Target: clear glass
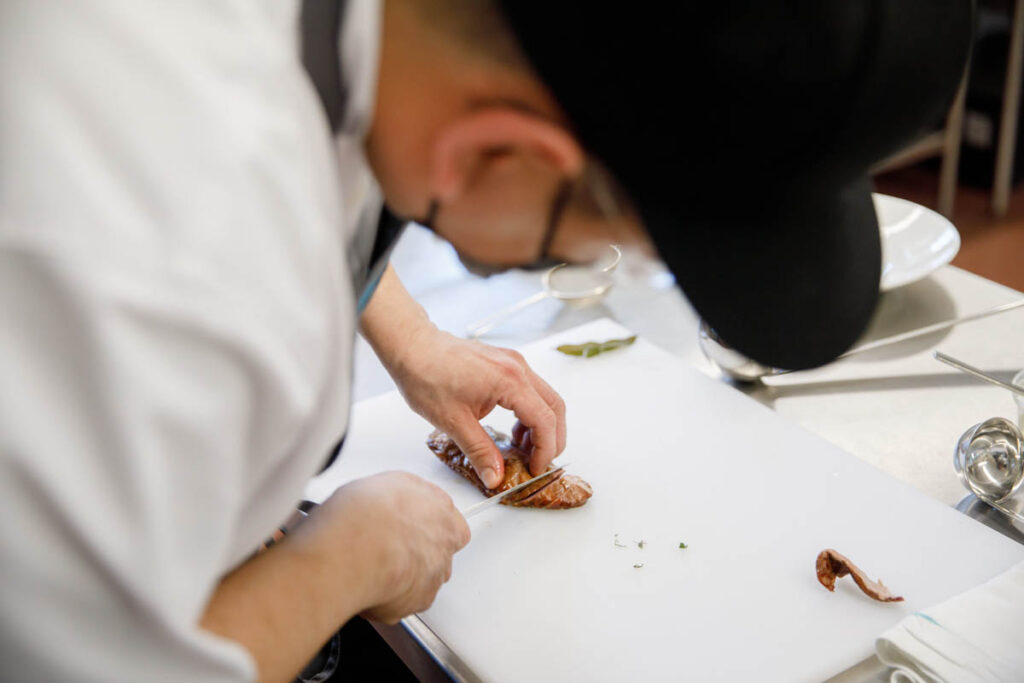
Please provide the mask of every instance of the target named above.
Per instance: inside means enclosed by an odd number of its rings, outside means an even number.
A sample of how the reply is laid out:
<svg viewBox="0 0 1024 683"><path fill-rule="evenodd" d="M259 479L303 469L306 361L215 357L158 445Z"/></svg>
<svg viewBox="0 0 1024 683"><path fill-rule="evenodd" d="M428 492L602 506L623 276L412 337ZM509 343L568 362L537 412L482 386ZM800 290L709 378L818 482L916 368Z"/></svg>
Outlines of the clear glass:
<svg viewBox="0 0 1024 683"><path fill-rule="evenodd" d="M571 303L585 305L596 302L605 296L614 284L613 274L622 259L622 252L617 245L611 244L607 255L590 264L582 265L559 264L545 272L541 278L543 290L467 327L465 332L469 337L476 338L488 332L509 317L523 309L551 297Z"/></svg>
<svg viewBox="0 0 1024 683"><path fill-rule="evenodd" d="M954 457L954 468L960 481L979 499L1017 521L1024 523L1024 496L1015 493L1024 481L1024 464L1021 457L1024 452L1024 440L1011 421L1001 418L991 418L968 429L958 442Z"/></svg>

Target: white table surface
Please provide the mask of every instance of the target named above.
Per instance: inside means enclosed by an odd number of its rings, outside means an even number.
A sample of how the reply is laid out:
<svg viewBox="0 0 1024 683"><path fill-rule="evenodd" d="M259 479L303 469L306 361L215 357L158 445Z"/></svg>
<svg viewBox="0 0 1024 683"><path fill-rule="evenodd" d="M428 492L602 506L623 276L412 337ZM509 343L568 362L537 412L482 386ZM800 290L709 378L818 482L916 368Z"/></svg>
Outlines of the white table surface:
<svg viewBox="0 0 1024 683"><path fill-rule="evenodd" d="M774 409L780 414L930 496L953 506L966 495L954 474L951 460L956 439L970 426L994 415L1016 420L1016 409L1010 393L981 383L933 360L930 353L938 349L1007 380L1024 365L1024 309L841 361L825 368L768 379L767 385L746 392ZM660 264L626 259L617 271L615 287L602 302L580 309L550 299L524 310L482 339L496 345L517 346L591 320L608 316L709 374L716 374L696 345L698 318ZM448 245L418 226L410 226L391 258L406 287L440 328L462 336L466 325L540 290L538 273L511 272L483 280L466 273ZM948 265L921 281L883 295L863 342L1000 305L1022 296L1018 292ZM394 385L366 343L360 339L356 349L354 400L359 401L392 390ZM837 682L888 680L879 662L872 658L832 679Z"/></svg>

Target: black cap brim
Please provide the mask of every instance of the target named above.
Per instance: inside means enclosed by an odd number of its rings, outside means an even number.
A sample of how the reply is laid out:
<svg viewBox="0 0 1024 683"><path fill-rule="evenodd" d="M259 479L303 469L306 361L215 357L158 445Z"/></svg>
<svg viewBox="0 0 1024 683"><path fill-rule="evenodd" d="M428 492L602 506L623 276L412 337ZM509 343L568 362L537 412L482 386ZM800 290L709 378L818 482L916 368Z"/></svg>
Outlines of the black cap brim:
<svg viewBox="0 0 1024 683"><path fill-rule="evenodd" d="M655 209L658 204L647 201L646 224L663 257L698 314L712 325L719 336L740 353L776 368L801 369L824 364L844 352L868 324L878 296L881 264L879 232L868 182L862 178L839 188L826 187L794 189L795 196L775 192L759 195L753 191L740 192L737 200L669 208L665 216Z"/></svg>

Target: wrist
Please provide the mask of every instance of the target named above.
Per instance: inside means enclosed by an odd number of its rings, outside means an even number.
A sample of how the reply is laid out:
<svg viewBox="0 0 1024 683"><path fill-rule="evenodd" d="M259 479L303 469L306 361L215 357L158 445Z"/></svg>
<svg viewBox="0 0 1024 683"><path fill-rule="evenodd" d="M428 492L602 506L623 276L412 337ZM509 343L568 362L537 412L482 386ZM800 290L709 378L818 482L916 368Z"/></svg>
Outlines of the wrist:
<svg viewBox="0 0 1024 683"><path fill-rule="evenodd" d="M310 519L263 552L254 556L220 580L199 622L203 629L237 642L247 649L256 661L261 680L288 680L338 628L371 605L368 577L373 575L358 565L358 553L345 557L331 549L345 543L325 533L316 519Z"/></svg>
<svg viewBox="0 0 1024 683"><path fill-rule="evenodd" d="M395 378L416 357L410 353L411 348L418 346L420 340L437 331L436 327L432 324L423 308L410 297L390 266L385 272L375 294L360 319L361 332L389 373Z"/></svg>
<svg viewBox="0 0 1024 683"><path fill-rule="evenodd" d="M325 504L303 524L287 535L276 550L290 554L292 565L299 565L299 575L312 586L319 586L320 590L313 591L321 596L321 600L330 605L331 621L339 625L374 605L380 591L377 578L378 570L374 565L378 553L372 548L371 530L353 520L345 519L346 515L337 515L331 506Z"/></svg>
<svg viewBox="0 0 1024 683"><path fill-rule="evenodd" d="M443 334L429 319L425 317L420 321L412 322L406 327L402 334L396 336L396 342L386 352L386 359L381 355L381 359L390 375L401 388L406 378L417 375L424 359L428 357L427 350L436 347L438 335Z"/></svg>
<svg viewBox="0 0 1024 683"><path fill-rule="evenodd" d="M411 577L412 567L408 564L409 553L394 534L388 532L387 513L377 507L382 504L399 515L408 513L400 499L389 498L386 493L376 491L371 505L364 488L353 491L346 490L361 483L357 481L341 488L321 505L311 522L318 524L321 528L312 530L317 538L311 540L311 554L313 563L323 568L327 578L334 586L345 585L349 616L365 612L389 601L406 590ZM306 527L314 524L306 524L299 531L307 531Z"/></svg>

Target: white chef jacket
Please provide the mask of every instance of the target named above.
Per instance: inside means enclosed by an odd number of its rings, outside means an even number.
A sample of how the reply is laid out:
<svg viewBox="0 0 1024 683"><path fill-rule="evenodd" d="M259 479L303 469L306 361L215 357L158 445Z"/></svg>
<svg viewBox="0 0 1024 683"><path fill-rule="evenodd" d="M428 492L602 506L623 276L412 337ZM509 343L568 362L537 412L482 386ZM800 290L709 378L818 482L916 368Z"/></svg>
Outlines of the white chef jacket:
<svg viewBox="0 0 1024 683"><path fill-rule="evenodd" d="M0 679L16 681L235 681L255 678L254 664L245 649L196 627L219 577L245 558L292 510L307 482L347 427L355 311L346 253L365 204L379 199L356 140L370 118L379 46L379 8L375 2L351 0L346 31L355 108L338 140L332 141L325 114L299 59L296 3L292 0L4 0L0 5L0 591Z"/></svg>

